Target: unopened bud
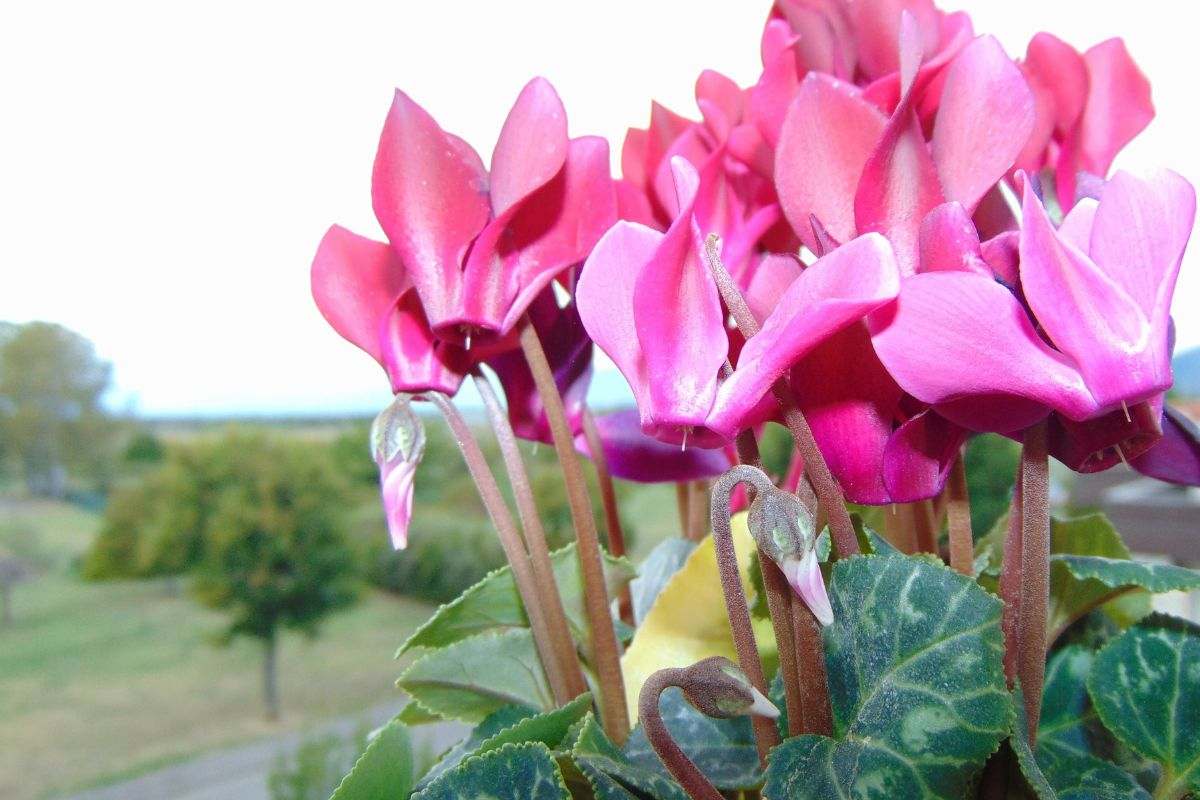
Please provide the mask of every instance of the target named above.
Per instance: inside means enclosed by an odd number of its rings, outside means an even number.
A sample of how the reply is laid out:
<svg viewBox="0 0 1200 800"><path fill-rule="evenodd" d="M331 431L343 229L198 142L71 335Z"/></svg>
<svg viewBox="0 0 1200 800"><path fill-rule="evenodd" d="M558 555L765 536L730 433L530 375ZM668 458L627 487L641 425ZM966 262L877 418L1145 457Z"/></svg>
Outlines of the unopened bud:
<svg viewBox="0 0 1200 800"><path fill-rule="evenodd" d="M407 544L408 527L411 518L415 472L425 450L425 434L422 422L411 406L412 395L401 393L377 416L371 428L370 441L373 456L379 468L382 493L389 531L394 547L402 550Z"/></svg>
<svg viewBox="0 0 1200 800"><path fill-rule="evenodd" d="M786 491L774 487L758 493L748 512L748 526L761 552L777 564L793 588L822 625L830 625L833 621L833 613L820 568L816 550L817 539L812 515L798 497Z"/></svg>
<svg viewBox="0 0 1200 800"><path fill-rule="evenodd" d="M755 714L770 718L779 717L779 710L769 699L755 688L741 669L726 657L714 656L698 662L682 670L678 684L687 700L698 710L707 716L717 718L729 718Z"/></svg>

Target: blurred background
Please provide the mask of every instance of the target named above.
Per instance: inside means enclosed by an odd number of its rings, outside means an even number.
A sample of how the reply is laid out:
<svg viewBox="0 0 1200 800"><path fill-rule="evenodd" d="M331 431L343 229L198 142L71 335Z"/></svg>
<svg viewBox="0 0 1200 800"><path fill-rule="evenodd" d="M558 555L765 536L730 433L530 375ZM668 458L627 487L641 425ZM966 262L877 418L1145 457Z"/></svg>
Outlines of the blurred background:
<svg viewBox="0 0 1200 800"><path fill-rule="evenodd" d="M768 4L545 1L504 4L47 3L6 5L0 12L0 252L0 798L323 798L351 762L366 731L398 710L396 647L432 612L503 561L450 437L430 419L409 550L395 554L389 545L366 435L370 419L388 400L386 382L372 361L328 329L309 297L308 266L317 242L333 221L373 236L368 182L378 134L395 86L402 87L442 123L486 154L516 93L532 74L550 77L565 101L573 134L602 133L617 152L626 127L646 125L651 98L693 117L692 85L701 68L715 68L747 86L759 74L758 39ZM1200 182L1200 113L1195 105L1190 33L1170 0L1076 3L956 1L941 5L971 11L977 31L994 33L1015 57L1035 31L1050 30L1080 48L1121 35L1154 86L1158 117L1117 161L1132 170L1166 165ZM1197 493L1137 479L1124 468L1084 479L1060 474L1055 497L1062 506L1106 509L1141 557L1196 563ZM1176 401L1194 416L1200 412L1200 252L1191 248L1177 290ZM977 533L985 533L1007 504L1017 450L1006 440L983 436L972 443L968 463ZM622 484L621 511L634 559L679 530L673 487ZM554 543L570 537L569 515L551 450L528 448L533 484ZM622 377L601 360L589 400L597 410L629 403ZM781 473L788 461L787 438L772 430L763 444L768 466ZM1166 596L1160 602L1196 617L1195 598ZM467 389L460 403L478 415L477 399Z"/></svg>

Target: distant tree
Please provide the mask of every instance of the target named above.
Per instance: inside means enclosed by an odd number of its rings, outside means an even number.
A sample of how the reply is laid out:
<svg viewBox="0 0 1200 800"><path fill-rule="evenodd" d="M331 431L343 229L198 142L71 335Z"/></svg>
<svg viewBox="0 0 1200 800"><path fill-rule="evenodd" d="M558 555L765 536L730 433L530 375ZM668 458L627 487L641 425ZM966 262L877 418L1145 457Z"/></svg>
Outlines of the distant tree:
<svg viewBox="0 0 1200 800"><path fill-rule="evenodd" d="M21 467L28 489L36 495L59 496L65 493L67 469L74 468L102 481L105 477L104 463L115 426L99 402L110 384L111 366L98 358L89 340L59 325L35 321L0 331L0 423L3 427L3 437Z"/></svg>
<svg viewBox="0 0 1200 800"><path fill-rule="evenodd" d="M136 465L155 465L161 463L166 458L166 449L162 442L152 431L142 430L134 434L125 449L123 456L125 462Z"/></svg>
<svg viewBox="0 0 1200 800"><path fill-rule="evenodd" d="M346 537L340 510L346 506L343 485L331 472L325 461L310 448L261 436L235 434L222 439L210 452L229 470L213 498L212 512L203 522L203 555L196 569L195 594L202 603L231 615L224 640L245 636L259 640L264 647L263 690L268 719L280 716L277 670L279 634L288 627L314 636L324 616L353 602L357 597L359 572L354 553Z"/></svg>

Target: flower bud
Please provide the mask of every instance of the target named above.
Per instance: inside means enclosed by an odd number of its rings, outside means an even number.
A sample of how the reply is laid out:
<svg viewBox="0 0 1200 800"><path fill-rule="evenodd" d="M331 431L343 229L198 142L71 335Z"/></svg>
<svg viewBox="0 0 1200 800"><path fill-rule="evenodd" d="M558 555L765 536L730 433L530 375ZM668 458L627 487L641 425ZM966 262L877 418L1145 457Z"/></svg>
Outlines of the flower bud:
<svg viewBox="0 0 1200 800"><path fill-rule="evenodd" d="M779 710L767 697L754 688L742 670L727 658L715 656L700 661L681 670L678 684L689 703L706 716L717 718L729 718L755 714L775 719L779 714Z"/></svg>
<svg viewBox="0 0 1200 800"><path fill-rule="evenodd" d="M791 493L773 487L758 493L749 510L748 526L760 550L777 564L791 585L823 626L833 623L833 614L816 553L816 535L813 517L801 501Z"/></svg>
<svg viewBox="0 0 1200 800"><path fill-rule="evenodd" d="M377 416L371 428L370 441L373 456L379 468L383 501L391 540L396 549L403 549L407 543L407 535L412 509L414 476L425 449L425 434L422 422L411 406L412 395L401 393Z"/></svg>

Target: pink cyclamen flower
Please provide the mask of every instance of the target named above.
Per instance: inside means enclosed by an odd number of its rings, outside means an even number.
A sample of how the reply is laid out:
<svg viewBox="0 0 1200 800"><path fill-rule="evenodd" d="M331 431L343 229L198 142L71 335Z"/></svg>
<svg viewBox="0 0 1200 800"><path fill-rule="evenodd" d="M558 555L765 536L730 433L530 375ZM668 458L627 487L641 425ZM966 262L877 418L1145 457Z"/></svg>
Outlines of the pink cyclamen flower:
<svg viewBox="0 0 1200 800"><path fill-rule="evenodd" d="M1192 187L1178 175L1164 170L1144 180L1120 171L1103 188L1100 201L1082 200L1055 230L1030 183L1025 188L1019 244L1019 285L1013 288L973 271L943 271L921 274L905 282L896 304L873 321L875 350L903 389L951 419L975 430L1015 432L1055 412L1070 424L1130 413L1128 408L1142 402L1156 403L1171 384L1169 307L1177 275L1194 220L1195 196ZM1156 437L1142 437L1127 444L1144 450Z"/></svg>
<svg viewBox="0 0 1200 800"><path fill-rule="evenodd" d="M422 423L410 405L411 395L397 394L392 403L377 416L372 426L370 438L374 457L380 471L381 487L389 533L396 549L406 548L408 529L412 514L413 494L415 473L425 450L425 435Z"/></svg>
<svg viewBox="0 0 1200 800"><path fill-rule="evenodd" d="M611 357L633 389L644 432L674 445L689 442L705 447L719 446L743 426L758 400L732 410L726 409L718 394L729 349L729 333L717 288L702 254L704 232L694 214L701 178L687 161L673 158L680 213L665 234L633 222L620 222L603 237L583 268L577 291L580 316L593 341ZM893 297L897 289L896 265L883 237L871 236L851 242L802 272L779 301L779 314L803 321L792 330L785 345L791 354L802 354ZM783 369L776 354L765 352L748 357L744 350L731 380L766 387Z"/></svg>
<svg viewBox="0 0 1200 800"><path fill-rule="evenodd" d="M1081 53L1049 33L1039 33L1030 41L1021 68L1034 94L1037 120L1032 134L1016 165L1032 175L1046 167L1054 173L1058 203L1068 211L1078 199L1077 176L1081 172L1102 178L1106 176L1117 153L1148 125L1154 115L1149 82L1133 61L1121 39L1109 39Z"/></svg>
<svg viewBox="0 0 1200 800"><path fill-rule="evenodd" d="M559 97L547 81L537 77L524 87L503 125L487 172L477 154L463 140L442 130L430 115L401 91L397 92L382 133L373 171L372 194L374 211L395 252L409 274L434 333L441 339L458 343L503 337L513 329L535 297L562 271L582 261L600 236L616 220L616 197L609 171L607 142L598 137L568 138L566 115Z"/></svg>

